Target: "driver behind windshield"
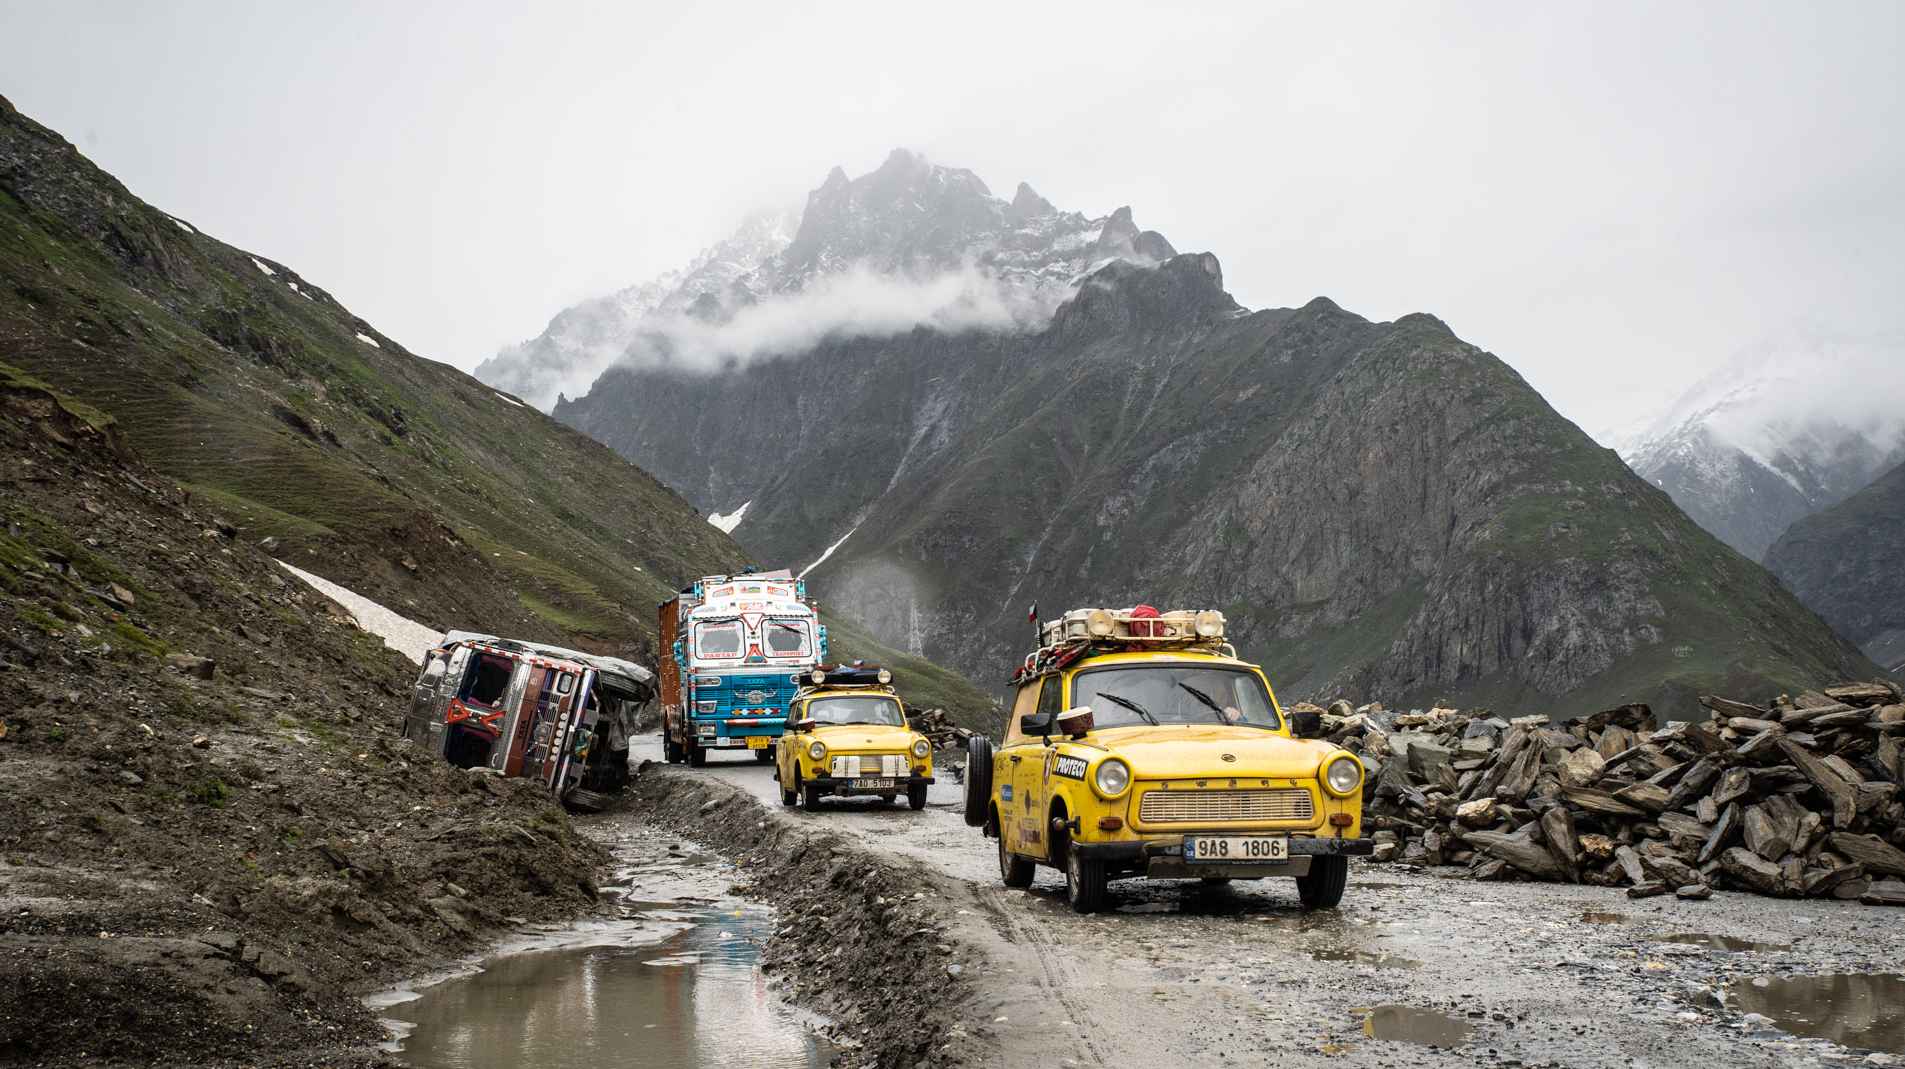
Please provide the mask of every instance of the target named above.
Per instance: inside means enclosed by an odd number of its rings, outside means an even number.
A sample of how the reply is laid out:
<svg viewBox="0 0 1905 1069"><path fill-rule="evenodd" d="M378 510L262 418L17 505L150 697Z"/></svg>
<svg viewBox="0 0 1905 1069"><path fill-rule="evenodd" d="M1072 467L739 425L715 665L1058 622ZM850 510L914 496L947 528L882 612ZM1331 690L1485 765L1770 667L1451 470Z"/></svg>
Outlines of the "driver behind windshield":
<svg viewBox="0 0 1905 1069"><path fill-rule="evenodd" d="M899 702L891 697L865 696L822 698L812 700L807 704L806 716L823 725L861 724L904 727L905 721Z"/></svg>
<svg viewBox="0 0 1905 1069"><path fill-rule="evenodd" d="M1262 683L1254 674L1238 670L1183 666L1136 666L1082 671L1074 680L1074 706L1090 706L1097 727L1149 724L1230 725L1278 728L1281 722Z"/></svg>

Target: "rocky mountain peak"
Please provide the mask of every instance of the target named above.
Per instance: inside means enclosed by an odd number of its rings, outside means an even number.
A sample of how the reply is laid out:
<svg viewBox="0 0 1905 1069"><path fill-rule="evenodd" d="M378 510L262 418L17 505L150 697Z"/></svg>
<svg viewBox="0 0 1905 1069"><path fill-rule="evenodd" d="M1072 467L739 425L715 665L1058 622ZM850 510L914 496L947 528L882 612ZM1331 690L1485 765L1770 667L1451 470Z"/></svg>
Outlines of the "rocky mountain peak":
<svg viewBox="0 0 1905 1069"><path fill-rule="evenodd" d="M1022 223L1035 217L1052 214L1056 211L1052 204L1033 190L1028 183L1020 182L1010 208L1010 220L1015 223Z"/></svg>
<svg viewBox="0 0 1905 1069"><path fill-rule="evenodd" d="M1116 330L1179 328L1189 322L1208 320L1243 310L1223 288L1221 265L1215 255L1208 252L1176 255L1152 265L1114 259L1087 278L1075 296L1059 308L1053 318L1054 329L1064 331L1110 328Z"/></svg>
<svg viewBox="0 0 1905 1069"><path fill-rule="evenodd" d="M616 361L667 347L668 333L688 316L704 324L728 322L737 309L774 300L825 299L824 281L862 272L898 287L934 287L957 275L955 309L995 308L986 325L1034 331L1044 327L1057 307L1076 293L1085 276L1114 260L1149 265L1170 260L1177 252L1161 234L1138 229L1128 206L1104 218L1059 209L1022 182L1010 203L992 195L986 183L970 170L935 164L922 155L899 147L871 172L853 178L838 166L808 196L801 214L767 212L751 217L731 236L705 250L685 268L557 313L541 336L502 352L476 369L479 379L547 409L560 392L576 398ZM836 311L791 317L810 323ZM943 328L945 317L928 314Z"/></svg>

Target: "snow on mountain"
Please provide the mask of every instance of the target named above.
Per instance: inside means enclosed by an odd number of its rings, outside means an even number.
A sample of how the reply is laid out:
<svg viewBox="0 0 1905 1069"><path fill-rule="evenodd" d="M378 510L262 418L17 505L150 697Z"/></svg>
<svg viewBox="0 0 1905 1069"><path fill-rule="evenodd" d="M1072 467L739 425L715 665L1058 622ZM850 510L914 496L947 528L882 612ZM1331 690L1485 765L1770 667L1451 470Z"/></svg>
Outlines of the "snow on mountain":
<svg viewBox="0 0 1905 1069"><path fill-rule="evenodd" d="M852 180L837 166L809 196L800 214L758 214L680 271L563 310L540 336L501 352L475 370L478 378L548 411L562 393L576 397L615 361L707 368L805 347L825 338L899 333L921 323L943 329L1028 329L1042 326L1084 276L1114 259L1153 264L1176 253L1159 233L1138 230L1127 207L1099 218L1059 210L1022 182L1011 202L994 196L972 171L934 165L918 154L896 149L877 170Z"/></svg>
<svg viewBox="0 0 1905 1069"><path fill-rule="evenodd" d="M473 371L480 381L513 393L546 412L561 394L579 395L624 350L644 319L654 313L684 313L703 297L743 284L789 245L799 224L798 213L767 211L750 216L733 235L703 250L685 267L603 297L582 302L557 314L539 337L504 349Z"/></svg>
<svg viewBox="0 0 1905 1069"><path fill-rule="evenodd" d="M1905 394L1905 338L1854 338L1817 326L1799 326L1782 332L1742 354L1693 387L1647 429L1615 444L1634 471L1666 491L1699 524L1755 561L1793 522L1844 499L1905 458L1905 411L1895 401Z"/></svg>

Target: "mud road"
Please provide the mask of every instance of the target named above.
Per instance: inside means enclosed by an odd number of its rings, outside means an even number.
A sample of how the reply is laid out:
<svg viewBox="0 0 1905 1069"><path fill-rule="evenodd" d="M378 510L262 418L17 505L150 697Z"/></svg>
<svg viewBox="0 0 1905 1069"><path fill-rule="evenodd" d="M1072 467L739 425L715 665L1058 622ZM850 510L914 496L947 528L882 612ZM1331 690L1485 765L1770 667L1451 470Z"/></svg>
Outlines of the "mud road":
<svg viewBox="0 0 1905 1069"><path fill-rule="evenodd" d="M703 777L731 784L759 801L758 826L826 829L871 852L917 866L944 897L949 956L970 996L944 1060L1002 1066L1127 1065L1163 1059L1190 1065L1473 1066L1793 1066L1895 1063L1888 1051L1905 1050L1905 987L1896 976L1905 958L1905 913L1838 901L1793 902L1720 891L1710 901L1630 900L1620 890L1547 884L1475 882L1448 870L1414 871L1356 861L1343 905L1334 911L1305 912L1290 880L1206 884L1132 881L1115 883L1109 912L1079 917L1065 906L1058 874L1044 868L1030 891L1009 891L998 882L993 844L960 819L961 787L949 781L935 786L924 812L873 802L833 800L817 815L780 805L769 766L718 754L701 770L652 765L643 771L667 784ZM1848 1046L1799 1033L1845 1038Z"/></svg>

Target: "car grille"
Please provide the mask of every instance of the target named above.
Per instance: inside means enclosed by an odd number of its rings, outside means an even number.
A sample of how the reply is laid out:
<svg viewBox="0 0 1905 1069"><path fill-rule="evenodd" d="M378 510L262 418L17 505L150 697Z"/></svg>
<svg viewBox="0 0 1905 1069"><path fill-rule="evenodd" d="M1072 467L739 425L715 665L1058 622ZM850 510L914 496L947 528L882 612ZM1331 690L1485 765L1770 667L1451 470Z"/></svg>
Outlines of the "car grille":
<svg viewBox="0 0 1905 1069"><path fill-rule="evenodd" d="M841 755L834 758L830 769L834 776L848 778L871 777L904 777L910 775L909 762L904 754L865 754L861 755Z"/></svg>
<svg viewBox="0 0 1905 1069"><path fill-rule="evenodd" d="M1315 811L1312 795L1307 789L1279 789L1217 790L1153 790L1144 794L1140 802L1139 821L1147 823L1250 821L1292 821L1313 819Z"/></svg>

